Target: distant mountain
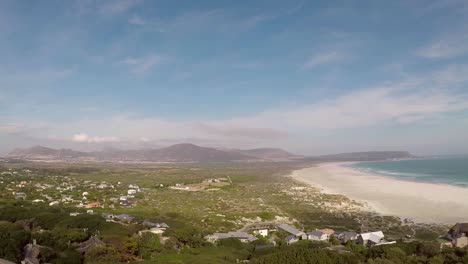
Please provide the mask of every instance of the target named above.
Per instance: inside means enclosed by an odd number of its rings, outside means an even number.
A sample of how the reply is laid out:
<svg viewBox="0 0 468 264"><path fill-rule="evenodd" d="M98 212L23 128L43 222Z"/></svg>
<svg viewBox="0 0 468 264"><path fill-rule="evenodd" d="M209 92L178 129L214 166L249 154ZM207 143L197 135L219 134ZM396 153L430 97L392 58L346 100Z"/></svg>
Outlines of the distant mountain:
<svg viewBox="0 0 468 264"><path fill-rule="evenodd" d="M15 149L7 155L7 158L34 160L79 160L102 161L157 162L223 162L236 161L259 160L259 158L240 153L220 150L213 148L202 147L186 143L173 145L165 148L155 149L125 150L111 149L107 149L103 151L89 152L82 152L65 149L58 150L41 146L37 146L25 149Z"/></svg>
<svg viewBox="0 0 468 264"><path fill-rule="evenodd" d="M257 149L239 150L233 150L239 153L241 153L250 156L256 157L261 159L270 160L290 160L304 158L301 156L299 156L288 152L282 149L276 148L255 148Z"/></svg>
<svg viewBox="0 0 468 264"><path fill-rule="evenodd" d="M244 161L288 161L297 160L319 162L342 161L366 161L396 159L410 158L414 157L409 152L403 151L385 151L363 152L346 153L311 157L306 157L295 155L284 150L276 148L260 148L244 150L236 149L219 149L199 146L187 143L183 143L157 149L138 149L134 150L106 149L102 151L88 152L82 152L69 149L56 149L40 146L36 146L24 149L15 149L6 156L11 159L54 161L99 161L122 162L221 162Z"/></svg>
<svg viewBox="0 0 468 264"><path fill-rule="evenodd" d="M11 152L7 156L8 158L31 159L68 159L72 158L85 157L89 156L89 153L82 152L76 151L69 149L54 149L46 147L40 146L34 146L34 147L23 149L16 149Z"/></svg>
<svg viewBox="0 0 468 264"><path fill-rule="evenodd" d="M373 161L384 160L399 159L414 158L415 156L406 151L371 151L367 152L356 152L336 154L310 157L307 157L306 160L313 161L325 161L330 162L337 161L335 162L346 161Z"/></svg>

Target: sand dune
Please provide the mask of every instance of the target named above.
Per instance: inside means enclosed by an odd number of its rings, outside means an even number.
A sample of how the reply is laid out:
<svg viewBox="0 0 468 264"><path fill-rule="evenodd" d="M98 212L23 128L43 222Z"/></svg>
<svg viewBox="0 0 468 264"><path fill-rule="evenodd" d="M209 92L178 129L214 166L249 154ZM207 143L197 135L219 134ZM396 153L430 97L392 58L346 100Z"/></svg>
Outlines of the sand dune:
<svg viewBox="0 0 468 264"><path fill-rule="evenodd" d="M416 221L423 222L432 222L452 224L456 222L464 222L468 221L468 188L457 187L443 184L435 184L405 181L377 175L366 173L343 166L343 163L324 163L315 167L294 171L291 176L296 179L320 188L326 193L341 194L355 200L365 202L370 209L382 214L399 216L403 218L410 218Z"/></svg>

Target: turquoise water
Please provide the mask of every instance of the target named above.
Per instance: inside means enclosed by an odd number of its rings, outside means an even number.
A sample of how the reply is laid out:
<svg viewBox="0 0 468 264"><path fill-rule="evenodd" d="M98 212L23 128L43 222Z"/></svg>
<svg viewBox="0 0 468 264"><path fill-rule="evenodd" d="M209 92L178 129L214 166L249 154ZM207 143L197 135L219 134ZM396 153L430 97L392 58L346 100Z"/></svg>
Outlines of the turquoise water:
<svg viewBox="0 0 468 264"><path fill-rule="evenodd" d="M372 162L362 162L349 165L351 167L362 171L403 180L447 184L468 188L468 156L459 156L455 157L430 158L392 161Z"/></svg>

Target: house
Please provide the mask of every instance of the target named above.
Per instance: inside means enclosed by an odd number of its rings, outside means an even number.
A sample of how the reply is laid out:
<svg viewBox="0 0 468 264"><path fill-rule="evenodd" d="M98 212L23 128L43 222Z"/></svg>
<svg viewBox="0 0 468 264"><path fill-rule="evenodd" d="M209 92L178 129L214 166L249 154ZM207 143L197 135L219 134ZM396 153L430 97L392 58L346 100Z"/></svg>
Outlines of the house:
<svg viewBox="0 0 468 264"><path fill-rule="evenodd" d="M127 214L119 214L121 215L117 215L113 217L121 221L129 223L133 222L135 219L136 218Z"/></svg>
<svg viewBox="0 0 468 264"><path fill-rule="evenodd" d="M82 196L88 196L89 194L89 193L85 191L85 192L82 193Z"/></svg>
<svg viewBox="0 0 468 264"><path fill-rule="evenodd" d="M84 207L88 209L91 208L95 208L100 207L102 206L100 202L94 202L90 203L84 206Z"/></svg>
<svg viewBox="0 0 468 264"><path fill-rule="evenodd" d="M165 231L166 229L164 228L154 227L146 230L142 230L137 233L141 236L145 233L150 233L158 235L162 235Z"/></svg>
<svg viewBox="0 0 468 264"><path fill-rule="evenodd" d="M126 201L122 201L121 200L120 205L125 206L132 206L133 204L131 201L125 200Z"/></svg>
<svg viewBox="0 0 468 264"><path fill-rule="evenodd" d="M94 211L92 209L88 209L90 210L87 210L87 214L94 214Z"/></svg>
<svg viewBox="0 0 468 264"><path fill-rule="evenodd" d="M318 230L326 234L328 239L331 237L329 236L331 236L336 232L332 229L327 228L323 229L320 229Z"/></svg>
<svg viewBox="0 0 468 264"><path fill-rule="evenodd" d="M33 203L46 202L44 200L40 199L36 199L32 201Z"/></svg>
<svg viewBox="0 0 468 264"><path fill-rule="evenodd" d="M165 228L169 228L169 225L165 224L167 223L162 222L157 224L159 225L156 227Z"/></svg>
<svg viewBox="0 0 468 264"><path fill-rule="evenodd" d="M232 238L236 238L240 240L241 242L245 243L252 242L258 239L252 235L245 232L230 232L226 233L215 233L211 235L206 236L205 239L212 243L222 239Z"/></svg>
<svg viewBox="0 0 468 264"><path fill-rule="evenodd" d="M317 230L307 233L307 238L308 240L317 241L327 241L328 239L328 235L325 233L319 230Z"/></svg>
<svg viewBox="0 0 468 264"><path fill-rule="evenodd" d="M75 217L73 216L77 216L81 214L82 213L77 212L73 212L68 215Z"/></svg>
<svg viewBox="0 0 468 264"><path fill-rule="evenodd" d="M299 238L294 235L290 235L288 236L287 236L285 240L288 246L289 245L290 245L299 241Z"/></svg>
<svg viewBox="0 0 468 264"><path fill-rule="evenodd" d="M26 194L23 192L19 192L15 193L15 199L26 199Z"/></svg>
<svg viewBox="0 0 468 264"><path fill-rule="evenodd" d="M148 221L144 221L143 220L142 225L152 227L158 227L159 223L156 223Z"/></svg>
<svg viewBox="0 0 468 264"><path fill-rule="evenodd" d="M106 221L114 219L114 215L109 213L102 213L101 215L105 220L106 218Z"/></svg>
<svg viewBox="0 0 468 264"><path fill-rule="evenodd" d="M393 244L397 242L395 241L388 241L384 240L384 235L382 231L375 231L377 232L373 232L363 233L359 235L358 236L356 241L360 244L371 247L374 246L380 245Z"/></svg>
<svg viewBox="0 0 468 264"><path fill-rule="evenodd" d="M278 229L286 232L299 238L301 237L305 239L306 237L304 232L297 229L296 228L286 224L280 224L279 226L278 224Z"/></svg>
<svg viewBox="0 0 468 264"><path fill-rule="evenodd" d="M349 241L353 241L357 239L358 234L356 232L346 231L338 234L337 237L343 244L347 243Z"/></svg>
<svg viewBox="0 0 468 264"><path fill-rule="evenodd" d="M132 189L138 189L136 190L140 189L138 185L134 184L131 184L127 186L129 187L127 188Z"/></svg>
<svg viewBox="0 0 468 264"><path fill-rule="evenodd" d="M49 206L54 206L59 204L59 201L53 201L49 203Z"/></svg>
<svg viewBox="0 0 468 264"><path fill-rule="evenodd" d="M127 192L128 195L133 195L137 193L137 190L133 189L129 189Z"/></svg>
<svg viewBox="0 0 468 264"><path fill-rule="evenodd" d="M452 241L452 245L456 247L462 248L468 245L468 223L457 223L449 230L447 235L445 236Z"/></svg>
<svg viewBox="0 0 468 264"><path fill-rule="evenodd" d="M265 237L267 237L269 233L269 230L267 229L257 229L259 230L255 230L252 232L256 235L259 235Z"/></svg>

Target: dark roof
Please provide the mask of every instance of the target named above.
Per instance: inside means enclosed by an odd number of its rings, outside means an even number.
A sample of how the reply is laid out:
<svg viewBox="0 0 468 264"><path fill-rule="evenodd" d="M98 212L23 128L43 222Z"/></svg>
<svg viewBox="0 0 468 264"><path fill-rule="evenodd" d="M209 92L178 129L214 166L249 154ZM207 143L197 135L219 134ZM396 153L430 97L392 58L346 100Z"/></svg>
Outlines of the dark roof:
<svg viewBox="0 0 468 264"><path fill-rule="evenodd" d="M294 235L290 235L285 238L286 241L297 240L298 238Z"/></svg>
<svg viewBox="0 0 468 264"><path fill-rule="evenodd" d="M317 230L307 233L309 235L320 237L325 234L324 232Z"/></svg>

